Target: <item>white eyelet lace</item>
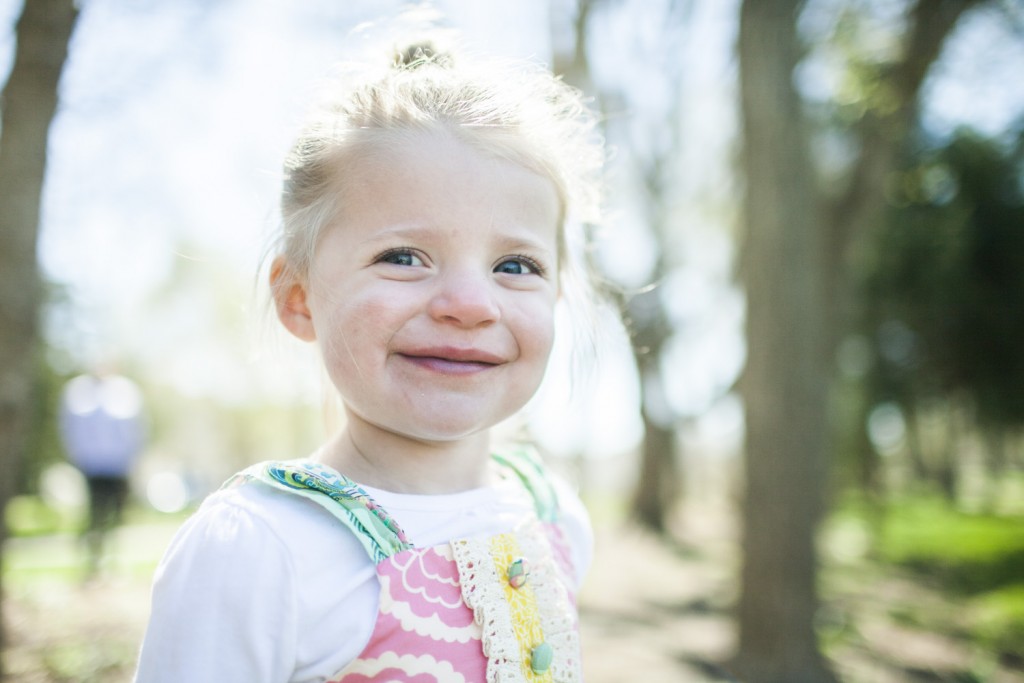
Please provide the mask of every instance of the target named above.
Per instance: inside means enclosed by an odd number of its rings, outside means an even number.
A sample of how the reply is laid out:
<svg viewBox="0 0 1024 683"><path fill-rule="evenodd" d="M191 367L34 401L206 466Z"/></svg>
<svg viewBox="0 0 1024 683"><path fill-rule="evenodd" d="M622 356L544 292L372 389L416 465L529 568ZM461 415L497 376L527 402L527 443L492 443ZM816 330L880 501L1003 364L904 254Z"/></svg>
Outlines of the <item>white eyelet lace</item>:
<svg viewBox="0 0 1024 683"><path fill-rule="evenodd" d="M463 599L473 611L475 619L482 629L482 644L484 653L488 658L487 683L527 683L528 661L524 667L522 645L517 638L512 615L506 596L506 580L495 567L489 539L464 539L452 542L453 555L459 570ZM573 610L565 584L559 578L559 572L546 536L539 522L535 521L518 529L513 535L530 568L529 583L534 593L539 618L545 641L554 649L554 659L548 671L554 683L577 683L581 680L580 667L580 644Z"/></svg>

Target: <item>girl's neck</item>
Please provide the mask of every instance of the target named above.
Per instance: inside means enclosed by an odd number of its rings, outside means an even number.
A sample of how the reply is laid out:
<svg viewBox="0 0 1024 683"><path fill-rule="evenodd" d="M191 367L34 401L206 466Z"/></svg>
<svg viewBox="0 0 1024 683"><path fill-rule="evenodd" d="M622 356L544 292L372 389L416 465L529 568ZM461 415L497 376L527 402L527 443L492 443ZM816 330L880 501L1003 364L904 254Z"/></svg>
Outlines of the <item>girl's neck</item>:
<svg viewBox="0 0 1024 683"><path fill-rule="evenodd" d="M487 432L449 442L426 442L416 441L355 420L348 423L345 428L320 451L319 459L356 482L368 486L398 493L419 494L446 494L478 488L493 483L493 469L489 455L489 440Z"/></svg>

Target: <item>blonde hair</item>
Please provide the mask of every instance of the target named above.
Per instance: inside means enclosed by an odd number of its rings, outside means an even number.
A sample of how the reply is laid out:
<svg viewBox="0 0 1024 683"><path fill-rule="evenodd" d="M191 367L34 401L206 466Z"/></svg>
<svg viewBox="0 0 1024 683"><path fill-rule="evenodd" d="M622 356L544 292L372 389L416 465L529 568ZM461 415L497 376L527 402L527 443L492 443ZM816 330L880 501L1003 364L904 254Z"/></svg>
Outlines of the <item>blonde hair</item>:
<svg viewBox="0 0 1024 683"><path fill-rule="evenodd" d="M567 224L595 223L599 216L599 183L604 151L593 114L585 105L581 94L538 64L475 59L458 62L451 53L438 50L433 41L423 41L398 51L380 67L346 64L337 80L331 84L327 99L313 114L285 159L281 206L281 232L274 246L297 278L306 278L321 234L346 208L339 204L339 184L345 184L349 172L357 173L359 156L384 145L402 145L412 134L441 130L481 151L509 160L552 180L562 204L558 246L565 255ZM565 276L570 259L560 258L560 273Z"/></svg>
<svg viewBox="0 0 1024 683"><path fill-rule="evenodd" d="M541 65L528 62L462 57L438 49L440 34L431 33L431 40L416 41L379 62L346 63L328 84L325 98L312 114L285 160L281 200L281 228L271 247L277 273L271 277L272 292L298 281L307 282L320 237L346 211L340 200L346 182L357 174L364 155L402 144L425 132L443 132L481 151L515 163L553 181L560 203L558 276L561 299L568 313L571 339L570 374L573 380L590 379L603 327L598 321L602 289L595 287L587 253L591 229L601 221L601 184L605 150L594 112L589 109L581 92L569 86Z"/></svg>

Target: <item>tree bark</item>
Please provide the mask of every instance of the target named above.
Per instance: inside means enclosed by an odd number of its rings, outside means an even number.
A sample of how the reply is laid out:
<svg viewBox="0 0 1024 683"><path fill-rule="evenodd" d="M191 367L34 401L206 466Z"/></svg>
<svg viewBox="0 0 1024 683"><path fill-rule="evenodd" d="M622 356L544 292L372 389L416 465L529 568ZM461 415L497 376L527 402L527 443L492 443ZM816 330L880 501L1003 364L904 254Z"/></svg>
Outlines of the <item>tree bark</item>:
<svg viewBox="0 0 1024 683"><path fill-rule="evenodd" d="M4 510L14 491L19 466L24 458L38 341L38 314L41 296L36 250L49 127L57 107L59 82L77 12L72 0L27 0L16 28L17 45L13 67L2 97L2 137L0 141L0 307L0 470L0 511ZM0 523L0 553L5 545L6 525ZM2 614L0 614L0 648L5 643ZM3 672L0 660L0 679Z"/></svg>
<svg viewBox="0 0 1024 683"><path fill-rule="evenodd" d="M626 315L633 352L642 388L641 413L644 426L644 437L641 445L639 475L630 506L630 517L644 528L662 537L668 534L671 514L680 498L684 476L677 456L676 427L674 416L669 412L662 384L660 360L671 330L656 287L632 296L626 303Z"/></svg>
<svg viewBox="0 0 1024 683"><path fill-rule="evenodd" d="M644 437L640 452L640 472L630 505L630 517L645 528L659 535L666 534L672 512L683 488L683 472L676 455L676 426L663 415L654 415L659 410L664 414L664 407L652 408L647 400L655 393L662 393L661 387L651 387L650 378L660 377L660 356L672 330L656 290L647 290L627 297L618 292L607 292L617 303L625 316L642 388L641 412L644 424ZM573 28L574 47L571 54L556 55L555 71L563 76L567 83L594 95L600 104L606 97L594 84L587 55L588 35L592 13L596 6L595 0L579 0ZM648 193L649 221L656 236L663 244L669 229L668 198L672 195L669 186L670 161L676 154L679 146L677 135L672 138L655 158L643 160L645 186ZM666 270L665 259L660 258L653 278L656 283L662 279ZM664 396L658 396L657 403L665 404ZM675 106L671 117L677 118Z"/></svg>
<svg viewBox="0 0 1024 683"><path fill-rule="evenodd" d="M846 191L826 208L815 188L799 99L791 83L800 50L795 25L801 3L797 0L748 0L742 4L739 42L744 151L746 234L743 262L748 301L748 363L741 385L747 410L746 487L737 669L748 683L835 680L818 652L812 623L817 606L814 534L823 509L828 443L828 389L835 349L850 325L851 261L858 240L884 217L886 202L884 190L917 114L920 88L943 43L964 11L982 0L918 0L911 9L909 34L903 54L882 76L898 108L885 112L868 112L856 128L861 150Z"/></svg>
<svg viewBox="0 0 1024 683"><path fill-rule="evenodd" d="M799 99L791 81L800 52L796 28L800 0L747 0L742 4L739 39L740 86L744 142L742 163L747 186L744 205L746 231L742 265L747 294L747 364L741 384L746 409L745 488L741 594L738 606L739 645L734 665L739 677L748 683L822 683L836 680L818 649L813 620L818 609L815 534L823 510L828 430L827 396L830 365L826 351L821 262L825 249L820 200L817 193Z"/></svg>
<svg viewBox="0 0 1024 683"><path fill-rule="evenodd" d="M630 508L630 516L643 527L661 536L667 536L672 515L682 495L685 472L677 453L677 417L672 412L665 394L661 363L664 350L672 334L672 326L664 307L660 287L669 268L663 247L654 267L654 286L623 298L624 314L641 385L641 413L644 425L644 436L640 451L640 473ZM664 246L671 228L669 202L671 182L670 161L679 148L677 136L672 136L663 153L647 160L644 176L650 225L660 244Z"/></svg>
<svg viewBox="0 0 1024 683"><path fill-rule="evenodd" d="M639 478L632 499L630 516L644 528L660 536L666 536L670 533L669 524L671 514L680 498L680 470L676 462L676 431L661 425L644 415L644 431Z"/></svg>

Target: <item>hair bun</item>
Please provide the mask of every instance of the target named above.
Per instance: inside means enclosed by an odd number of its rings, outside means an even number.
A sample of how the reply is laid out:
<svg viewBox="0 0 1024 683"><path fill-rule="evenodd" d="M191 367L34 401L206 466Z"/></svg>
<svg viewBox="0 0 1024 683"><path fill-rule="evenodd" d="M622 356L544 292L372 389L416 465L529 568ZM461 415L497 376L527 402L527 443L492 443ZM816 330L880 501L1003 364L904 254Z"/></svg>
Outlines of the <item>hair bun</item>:
<svg viewBox="0 0 1024 683"><path fill-rule="evenodd" d="M444 67L450 67L453 63L453 59L450 53L438 50L432 41L427 40L411 44L402 50L396 51L393 60L393 66L399 69L415 69L429 64Z"/></svg>

